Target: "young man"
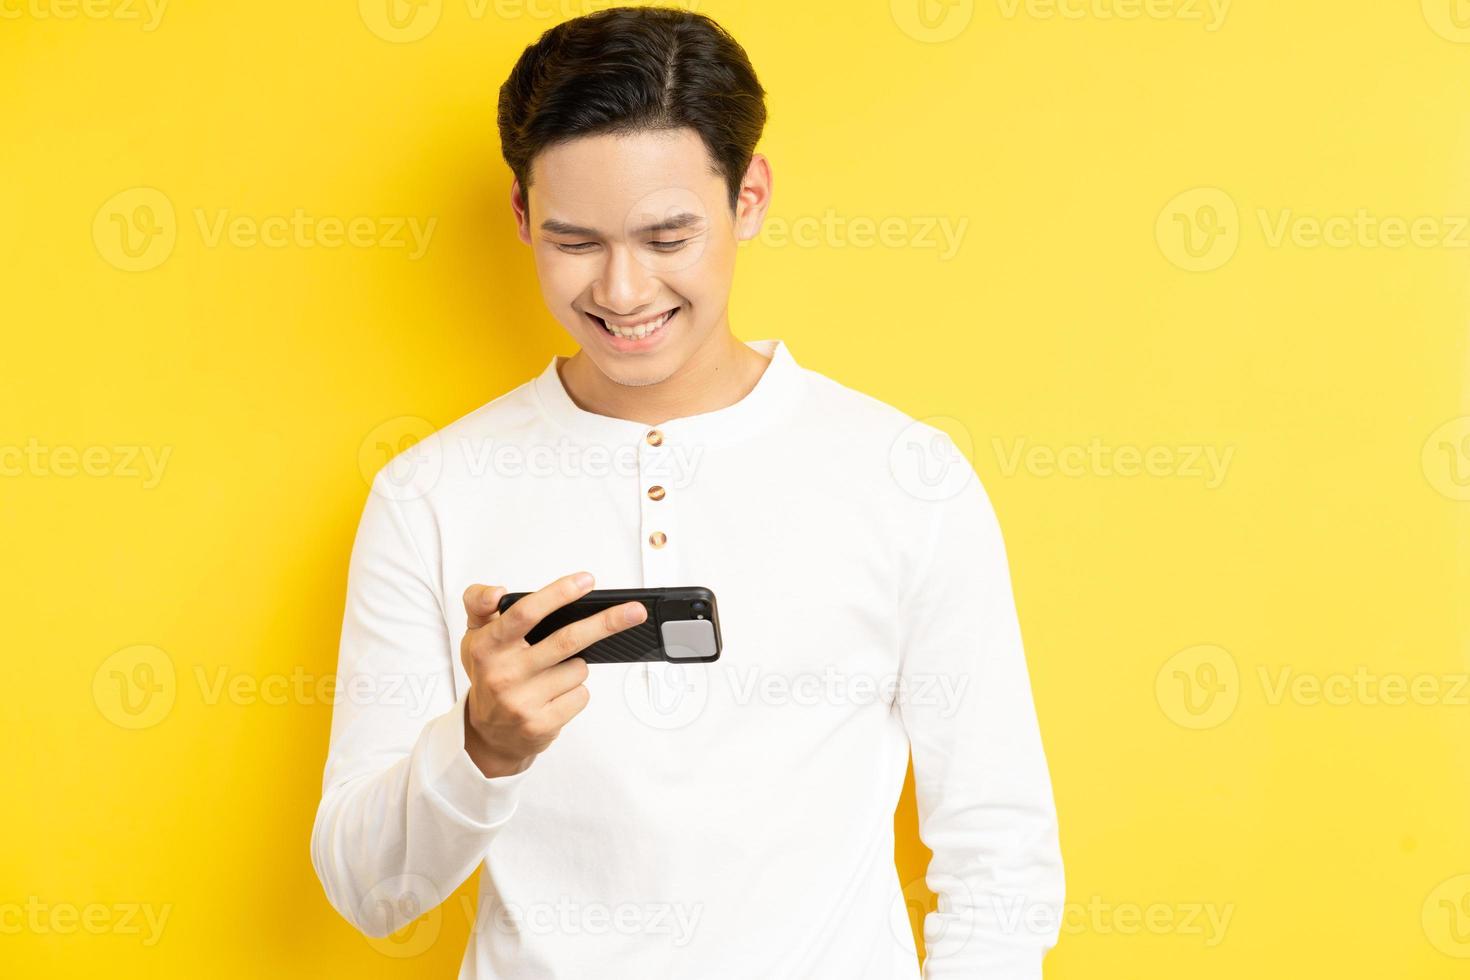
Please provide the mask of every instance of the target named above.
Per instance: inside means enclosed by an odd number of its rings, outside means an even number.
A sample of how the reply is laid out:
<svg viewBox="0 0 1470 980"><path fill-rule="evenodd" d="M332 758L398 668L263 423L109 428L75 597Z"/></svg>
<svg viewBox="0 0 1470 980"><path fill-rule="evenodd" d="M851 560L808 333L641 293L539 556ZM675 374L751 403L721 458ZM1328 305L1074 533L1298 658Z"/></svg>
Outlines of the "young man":
<svg viewBox="0 0 1470 980"><path fill-rule="evenodd" d="M391 465L376 476L352 552L339 667L340 686L311 858L332 906L364 933L381 938L434 908L484 864L462 977L910 980L920 975L894 859L893 816L912 752L923 841L934 851L926 882L941 898L926 920L926 978L1036 978L1059 930L1064 883L1054 807L998 525L973 469L942 431L800 365L782 339L736 340L726 312L738 242L756 236L771 198L771 166L753 150L765 123L764 93L741 47L707 17L668 8L613 8L555 26L524 52L500 94L499 120L519 235L532 249L545 303L581 349L415 447L406 479ZM634 602L527 644L531 626L592 587L708 586L717 597L724 650L715 664L588 664L572 654L645 618ZM534 592L501 615L496 602L507 591Z"/></svg>

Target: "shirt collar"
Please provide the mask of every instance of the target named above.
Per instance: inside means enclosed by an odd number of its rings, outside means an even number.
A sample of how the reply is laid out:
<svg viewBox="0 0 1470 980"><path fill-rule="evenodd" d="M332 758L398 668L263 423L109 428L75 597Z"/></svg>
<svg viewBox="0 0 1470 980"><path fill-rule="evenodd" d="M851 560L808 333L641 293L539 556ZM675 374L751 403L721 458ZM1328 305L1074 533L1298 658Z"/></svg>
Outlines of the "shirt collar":
<svg viewBox="0 0 1470 980"><path fill-rule="evenodd" d="M577 405L568 394L556 368L566 357L554 354L543 371L532 383L533 392L543 413L578 440L593 443L619 445L635 442L655 427L668 438L708 444L723 444L737 441L791 417L802 393L803 371L781 338L747 341L746 345L770 360L753 389L734 404L708 412L665 421L657 426L590 412Z"/></svg>

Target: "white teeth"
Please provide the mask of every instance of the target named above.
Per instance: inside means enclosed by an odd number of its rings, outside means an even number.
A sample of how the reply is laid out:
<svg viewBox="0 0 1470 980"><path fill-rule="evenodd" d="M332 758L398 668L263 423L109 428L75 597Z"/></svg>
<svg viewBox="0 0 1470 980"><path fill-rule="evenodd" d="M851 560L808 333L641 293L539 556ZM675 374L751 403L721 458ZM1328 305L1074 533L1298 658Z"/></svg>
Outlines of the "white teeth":
<svg viewBox="0 0 1470 980"><path fill-rule="evenodd" d="M661 328L667 321L674 310L666 312L657 319L633 328L625 328L604 322L610 331L620 337L628 339L641 339Z"/></svg>

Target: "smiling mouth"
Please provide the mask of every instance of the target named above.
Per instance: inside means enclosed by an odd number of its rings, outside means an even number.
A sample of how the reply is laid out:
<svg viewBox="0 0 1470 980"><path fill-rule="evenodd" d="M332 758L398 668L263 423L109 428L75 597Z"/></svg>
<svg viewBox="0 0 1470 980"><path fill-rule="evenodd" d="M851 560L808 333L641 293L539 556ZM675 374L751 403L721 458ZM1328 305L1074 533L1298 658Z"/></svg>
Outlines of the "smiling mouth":
<svg viewBox="0 0 1470 980"><path fill-rule="evenodd" d="M587 316L609 334L622 339L631 340L643 339L656 333L665 327L679 312L678 307L666 311L658 317L640 324L634 328L615 327L607 323L604 319L585 311Z"/></svg>

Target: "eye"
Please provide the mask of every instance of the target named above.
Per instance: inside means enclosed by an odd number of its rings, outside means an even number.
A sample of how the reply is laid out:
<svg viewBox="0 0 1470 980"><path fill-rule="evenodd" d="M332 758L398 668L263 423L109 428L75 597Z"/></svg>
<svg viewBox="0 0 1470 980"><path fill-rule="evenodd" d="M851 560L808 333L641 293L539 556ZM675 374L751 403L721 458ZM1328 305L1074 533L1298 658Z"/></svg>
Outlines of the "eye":
<svg viewBox="0 0 1470 980"><path fill-rule="evenodd" d="M676 251L683 247L689 242L693 240L691 237L684 239L670 242L660 241L655 241L648 243L657 250L670 252Z"/></svg>
<svg viewBox="0 0 1470 980"><path fill-rule="evenodd" d="M586 242L573 244L554 243L558 249L565 252L574 253L584 252L590 248L595 247L596 243Z"/></svg>

